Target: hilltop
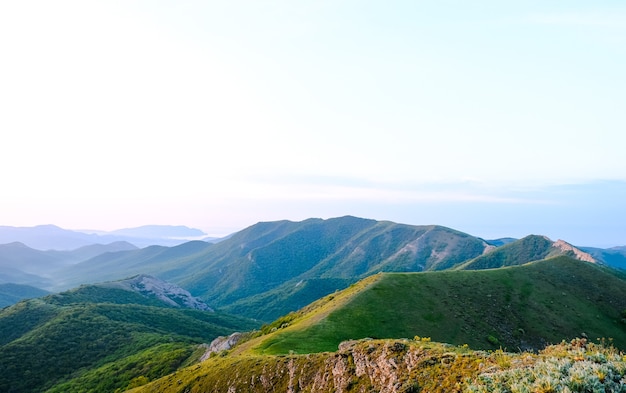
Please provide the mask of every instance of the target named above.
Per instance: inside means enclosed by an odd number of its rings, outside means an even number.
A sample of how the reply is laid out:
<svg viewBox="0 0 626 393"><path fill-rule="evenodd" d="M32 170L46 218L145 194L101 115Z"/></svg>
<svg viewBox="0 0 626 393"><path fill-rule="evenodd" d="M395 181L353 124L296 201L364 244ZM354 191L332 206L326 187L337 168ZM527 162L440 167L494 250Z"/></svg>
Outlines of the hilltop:
<svg viewBox="0 0 626 393"><path fill-rule="evenodd" d="M623 313L626 309L626 280L613 270L567 257L562 256L513 267L487 270L414 273L384 273L373 276L344 291L330 295L299 311L279 319L263 330L269 333L274 327L278 330L247 344L254 352L265 354L307 353L335 350L342 340L366 338L403 338L417 336L430 337L436 341L459 345L466 344L475 349L539 350L549 344L577 337L584 333L590 337L612 337L616 346L626 350L626 328Z"/></svg>
<svg viewBox="0 0 626 393"><path fill-rule="evenodd" d="M568 256L580 260L595 263L599 262L592 255L577 248L562 240L553 241L544 236L534 235L530 235L521 239L508 242L499 247L490 250L482 255L465 262L454 267L456 269L474 270L496 268L510 266L521 265L530 262L557 256Z"/></svg>

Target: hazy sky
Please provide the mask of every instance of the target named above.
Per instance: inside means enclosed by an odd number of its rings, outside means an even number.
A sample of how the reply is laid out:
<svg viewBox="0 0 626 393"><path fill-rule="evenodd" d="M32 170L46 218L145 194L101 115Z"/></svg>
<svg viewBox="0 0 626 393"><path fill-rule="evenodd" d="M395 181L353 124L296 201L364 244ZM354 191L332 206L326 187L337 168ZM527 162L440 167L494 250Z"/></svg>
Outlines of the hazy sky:
<svg viewBox="0 0 626 393"><path fill-rule="evenodd" d="M286 1L131 1L19 1L0 1L0 225L27 226L52 223L67 228L113 229L148 224L187 225L222 235L261 221L350 215L415 224L441 224L486 238L543 234L582 245L626 246L626 4L622 1Z"/></svg>

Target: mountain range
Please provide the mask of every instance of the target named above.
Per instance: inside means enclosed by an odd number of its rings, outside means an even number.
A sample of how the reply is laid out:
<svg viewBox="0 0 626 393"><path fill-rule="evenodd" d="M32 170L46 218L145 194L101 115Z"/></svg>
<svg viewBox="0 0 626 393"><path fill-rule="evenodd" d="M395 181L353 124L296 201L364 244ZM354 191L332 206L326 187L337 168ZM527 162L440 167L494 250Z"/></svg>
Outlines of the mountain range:
<svg viewBox="0 0 626 393"><path fill-rule="evenodd" d="M18 242L38 250L74 250L81 247L97 244L107 244L115 242L125 242L130 243L137 247L144 247L152 245L174 246L190 240L201 239L208 241L218 241L218 238L207 237L205 233L200 230L183 226L153 225L122 229L109 232L90 230L80 231L64 229L54 225L40 225L32 227L22 227L0 226L0 244Z"/></svg>
<svg viewBox="0 0 626 393"><path fill-rule="evenodd" d="M549 344L578 337L613 337L613 344L626 349L626 274L609 266L619 267L626 249L581 249L561 240L553 241L541 235L485 240L440 225L416 226L347 216L325 220L260 222L215 243L197 240L173 246L154 245L142 248L123 241L68 250L38 250L16 242L0 245L0 281L0 301L18 304L0 309L0 368L7 371L0 379L0 391L120 391L143 385L186 366L171 388L177 391L203 389L221 376L230 376L222 391L245 389L239 384L259 378L286 382L270 372L284 355L323 374L323 367L312 359L325 359L340 348L336 356L358 356L342 343L346 340L405 340L393 357L427 338L460 348L466 345L482 350L538 351ZM199 363L211 341L221 334L234 347L208 359L205 367ZM346 370L347 377L358 392L373 386L373 379L360 379ZM157 381L152 392L169 390ZM391 341L383 341L378 348L384 352ZM260 369L249 360L268 366ZM35 287L61 293L48 294ZM18 299L44 295L31 301ZM262 384L251 390L264 392ZM396 386L393 391L412 391ZM230 336L235 330L248 333Z"/></svg>
<svg viewBox="0 0 626 393"><path fill-rule="evenodd" d="M521 239L504 239L488 241L442 226L416 226L346 216L327 220L310 219L299 222L286 221L262 222L251 226L217 243L192 241L171 247L155 245L139 249L128 243L114 243L68 251L39 251L14 243L0 246L0 281L34 286L49 291L65 290L84 284L117 280L141 274L149 274L185 288L214 308L227 312L268 321L300 308L325 295L345 288L358 280L379 272L414 272L452 269L483 269L520 264L556 255L569 255L580 259L610 263L626 257L624 250L593 250L595 257L563 241L554 242L542 236L530 235Z"/></svg>

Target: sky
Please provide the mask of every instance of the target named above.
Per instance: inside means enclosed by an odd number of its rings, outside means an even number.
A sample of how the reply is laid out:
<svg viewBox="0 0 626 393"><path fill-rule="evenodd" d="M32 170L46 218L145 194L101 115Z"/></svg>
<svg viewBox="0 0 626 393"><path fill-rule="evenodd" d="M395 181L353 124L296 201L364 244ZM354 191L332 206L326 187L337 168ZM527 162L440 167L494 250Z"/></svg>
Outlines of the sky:
<svg viewBox="0 0 626 393"><path fill-rule="evenodd" d="M350 215L417 225L440 224L488 239L541 234L578 245L608 247L626 244L626 5L623 1L372 1L332 0L204 1L118 0L35 1L0 1L0 225L23 226L53 224L70 229L116 229L151 224L188 225L212 235L225 235L261 221Z"/></svg>

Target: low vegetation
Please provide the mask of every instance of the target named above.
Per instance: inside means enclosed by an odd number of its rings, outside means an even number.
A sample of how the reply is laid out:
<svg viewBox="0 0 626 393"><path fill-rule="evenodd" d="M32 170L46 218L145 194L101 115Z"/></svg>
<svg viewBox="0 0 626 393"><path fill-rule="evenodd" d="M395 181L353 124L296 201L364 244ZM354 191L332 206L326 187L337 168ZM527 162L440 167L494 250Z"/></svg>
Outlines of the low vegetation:
<svg viewBox="0 0 626 393"><path fill-rule="evenodd" d="M174 371L188 359L199 344L209 342L218 336L229 334L237 330L249 330L258 326L254 322L238 317L187 309L177 309L140 303L154 301L146 298L135 298L131 292L114 290L107 295L103 288L82 287L78 290L22 302L0 311L0 392L95 391L108 392L126 388L134 381L148 381ZM105 297L110 301L101 302Z"/></svg>
<svg viewBox="0 0 626 393"><path fill-rule="evenodd" d="M534 392L538 393L559 392L626 392L626 360L623 353L610 346L589 343L583 338L550 346L539 352L508 353L501 350L489 351L473 351L464 346L457 347L433 342L427 339L417 338L412 340L365 340L343 343L338 351L303 355L235 355L217 356L131 391L132 393L175 392L269 392L305 392L316 393L339 392L437 393L462 392Z"/></svg>

